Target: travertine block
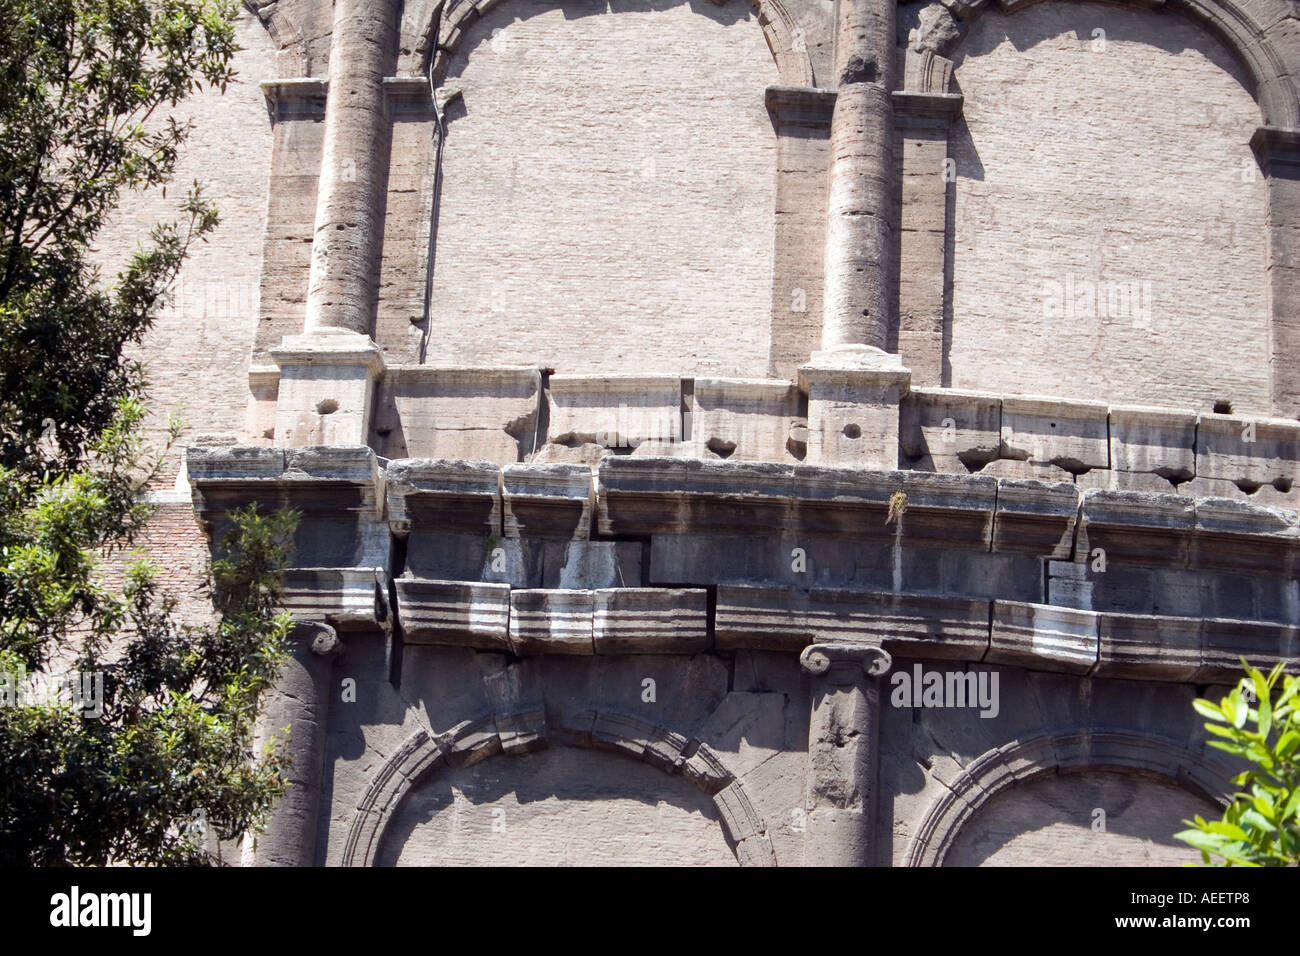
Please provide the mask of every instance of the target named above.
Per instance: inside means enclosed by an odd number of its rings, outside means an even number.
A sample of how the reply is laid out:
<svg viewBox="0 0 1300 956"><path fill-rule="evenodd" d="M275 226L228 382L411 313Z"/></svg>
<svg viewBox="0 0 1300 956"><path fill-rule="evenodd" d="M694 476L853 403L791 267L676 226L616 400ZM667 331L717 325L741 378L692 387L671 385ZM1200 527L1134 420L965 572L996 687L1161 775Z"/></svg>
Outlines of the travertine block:
<svg viewBox="0 0 1300 956"><path fill-rule="evenodd" d="M388 516L395 533L402 534L421 529L491 535L499 533L501 526L500 470L493 462L434 459L413 459L393 462L388 467Z"/></svg>
<svg viewBox="0 0 1300 956"><path fill-rule="evenodd" d="M941 388L914 388L900 406L900 444L904 464L920 469L963 474L977 470L999 456L1001 436L1001 396L983 393Z"/></svg>
<svg viewBox="0 0 1300 956"><path fill-rule="evenodd" d="M909 389L910 371L902 366L901 357L864 346L814 353L810 363L799 370L799 384L808 396L808 438L806 463L814 465L837 465L869 469L894 469L898 465L899 405Z"/></svg>
<svg viewBox="0 0 1300 956"><path fill-rule="evenodd" d="M280 371L277 367L256 366L249 369L249 388L250 396L244 430L246 440L249 445L271 444L275 435L276 413Z"/></svg>
<svg viewBox="0 0 1300 956"><path fill-rule="evenodd" d="M270 353L280 368L275 424L275 443L280 446L354 445L367 444L375 382L383 368L382 354L367 336L343 331L321 331L287 338Z"/></svg>
<svg viewBox="0 0 1300 956"><path fill-rule="evenodd" d="M1001 457L1054 464L1073 473L1109 466L1108 406L1100 402L1067 401L1045 397L1014 395L1002 399Z"/></svg>
<svg viewBox="0 0 1300 956"><path fill-rule="evenodd" d="M636 448L646 441L681 442L681 382L677 377L647 376L552 375L545 390L549 408L548 445L579 449L586 444L601 448Z"/></svg>
<svg viewBox="0 0 1300 956"><path fill-rule="evenodd" d="M1202 667L1202 622L1196 619L1146 615L1102 614L1099 623L1099 653L1095 676L1141 677L1145 678L1191 680Z"/></svg>
<svg viewBox="0 0 1300 956"><path fill-rule="evenodd" d="M1140 406L1117 406L1109 408L1111 469L1118 471L1151 473L1166 479L1182 481L1196 475L1196 415L1193 411Z"/></svg>
<svg viewBox="0 0 1300 956"><path fill-rule="evenodd" d="M1097 663L1098 647L1098 615L1089 611L995 600L993 606L992 627L989 651L984 663L1004 663L1034 669L1056 670L1071 673L1086 673Z"/></svg>
<svg viewBox="0 0 1300 956"><path fill-rule="evenodd" d="M707 591L697 589L614 588L596 590L593 628L595 653L600 654L674 653L681 654L700 653L708 649Z"/></svg>
<svg viewBox="0 0 1300 956"><path fill-rule="evenodd" d="M382 384L374 429L393 458L456 458L492 461L502 465L519 461L536 449L536 430L541 383L540 371L526 367L478 368L440 368L410 366L388 369Z"/></svg>
<svg viewBox="0 0 1300 956"><path fill-rule="evenodd" d="M1290 490L1296 480L1300 459L1300 422L1286 419L1209 414L1201 414L1197 426L1196 471L1198 477L1215 478L1258 485L1272 484L1280 490Z"/></svg>
<svg viewBox="0 0 1300 956"><path fill-rule="evenodd" d="M509 636L512 651L519 655L543 653L556 654L589 655L594 654L593 633L594 592L589 590L552 589L548 590L512 590Z"/></svg>
<svg viewBox="0 0 1300 956"><path fill-rule="evenodd" d="M691 409L691 442L723 458L739 460L788 461L797 458L791 452L793 445L804 442L806 429L799 413L799 394L793 383L767 380L726 379L698 379L694 380L694 403Z"/></svg>
<svg viewBox="0 0 1300 956"><path fill-rule="evenodd" d="M584 540L590 537L593 482L589 466L559 463L543 464L530 463L509 465L502 470L504 533L507 538L532 537L558 537L568 540Z"/></svg>
<svg viewBox="0 0 1300 956"><path fill-rule="evenodd" d="M1000 458L989 463L979 470L979 475L1005 479L1022 479L1053 483L1073 483L1075 476L1070 472L1052 463L1017 460Z"/></svg>
<svg viewBox="0 0 1300 956"><path fill-rule="evenodd" d="M502 651L509 651L508 631L510 604L510 586L503 584L398 578L396 582L397 612L405 642L416 644L448 644Z"/></svg>

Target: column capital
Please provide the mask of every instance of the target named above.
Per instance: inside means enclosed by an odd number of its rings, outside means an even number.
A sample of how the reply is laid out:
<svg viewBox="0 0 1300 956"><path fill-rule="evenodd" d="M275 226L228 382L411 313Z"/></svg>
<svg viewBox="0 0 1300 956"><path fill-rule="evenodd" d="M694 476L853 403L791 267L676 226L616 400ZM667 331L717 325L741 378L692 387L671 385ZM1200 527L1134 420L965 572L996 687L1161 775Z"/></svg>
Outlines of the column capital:
<svg viewBox="0 0 1300 956"><path fill-rule="evenodd" d="M866 677L878 677L886 673L892 666L892 656L880 646L869 644L814 643L806 647L800 655L800 666L804 672L817 676L828 674L834 664L857 665Z"/></svg>

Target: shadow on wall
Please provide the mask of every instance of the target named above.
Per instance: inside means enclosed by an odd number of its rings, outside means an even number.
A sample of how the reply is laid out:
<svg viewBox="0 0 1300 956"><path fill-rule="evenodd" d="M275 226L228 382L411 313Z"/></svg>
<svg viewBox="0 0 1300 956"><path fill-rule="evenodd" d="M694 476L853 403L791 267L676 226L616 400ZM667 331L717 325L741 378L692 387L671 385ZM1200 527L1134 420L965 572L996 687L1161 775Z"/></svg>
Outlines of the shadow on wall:
<svg viewBox="0 0 1300 956"><path fill-rule="evenodd" d="M1115 866L1176 866L1199 861L1199 853L1172 836L1184 827L1178 822L1198 814L1213 820L1222 812L1211 803L1161 778L1106 771L1073 773L1037 779L997 794L962 827L945 859L944 866Z"/></svg>

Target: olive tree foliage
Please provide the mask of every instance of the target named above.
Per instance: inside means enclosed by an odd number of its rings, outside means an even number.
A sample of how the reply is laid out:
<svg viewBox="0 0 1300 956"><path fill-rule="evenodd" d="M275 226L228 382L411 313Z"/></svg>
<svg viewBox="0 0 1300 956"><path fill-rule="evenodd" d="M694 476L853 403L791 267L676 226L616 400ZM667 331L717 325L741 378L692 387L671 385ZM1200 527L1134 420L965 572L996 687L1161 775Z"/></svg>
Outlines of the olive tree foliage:
<svg viewBox="0 0 1300 956"><path fill-rule="evenodd" d="M0 0L0 509L0 864L204 863L210 846L257 829L284 788L283 747L253 745L260 698L285 658L289 619L280 609L279 573L287 561L296 515L247 509L234 515L209 573L215 611L209 624L181 624L147 561L131 561L122 584L106 585L108 562L130 558L152 510L142 494L180 432L173 420L165 447L150 449L145 439L145 371L129 354L157 317L189 251L218 227L218 214L196 184L178 204L178 221L157 225L110 278L95 267L95 238L115 208L130 194L168 184L190 128L168 112L200 88L226 88L236 50L233 0ZM58 668L104 679L97 717L70 698L32 694L28 678Z"/></svg>
<svg viewBox="0 0 1300 956"><path fill-rule="evenodd" d="M1224 866L1300 866L1300 677L1284 674L1282 664L1277 664L1267 675L1243 662L1247 677L1216 704L1200 698L1193 703L1197 712L1210 720L1204 727L1217 738L1209 744L1246 761L1251 766L1234 777L1233 783L1242 789L1234 794L1221 820L1207 821L1198 815L1176 837L1201 851L1203 863Z"/></svg>

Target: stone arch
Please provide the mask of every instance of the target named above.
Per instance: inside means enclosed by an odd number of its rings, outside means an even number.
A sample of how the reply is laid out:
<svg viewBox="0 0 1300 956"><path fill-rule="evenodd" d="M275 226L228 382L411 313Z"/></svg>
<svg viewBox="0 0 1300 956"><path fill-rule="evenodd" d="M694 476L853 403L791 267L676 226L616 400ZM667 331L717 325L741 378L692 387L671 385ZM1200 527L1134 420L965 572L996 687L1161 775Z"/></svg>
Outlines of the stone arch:
<svg viewBox="0 0 1300 956"><path fill-rule="evenodd" d="M1046 735L992 749L971 762L948 786L941 797L932 804L914 836L906 858L908 867L941 866L963 827L979 809L1004 790L1047 775L1107 770L1150 775L1168 780L1199 797L1220 806L1227 806L1231 789L1228 772L1207 762L1204 753L1191 750L1172 740L1133 732L1107 732L1064 735Z"/></svg>
<svg viewBox="0 0 1300 956"><path fill-rule="evenodd" d="M434 0L417 0L409 6L402 22L398 72L404 75L431 75L435 84L441 81L448 60L471 25L497 5L500 0L451 0L445 5ZM780 0L748 0L756 12L770 52L777 66L783 85L810 87L814 85L814 74L801 29Z"/></svg>
<svg viewBox="0 0 1300 956"><path fill-rule="evenodd" d="M244 7L257 17L267 31L278 48L276 71L279 78L295 78L309 75L307 44L300 30L281 8L283 4L277 0L244 0Z"/></svg>
<svg viewBox="0 0 1300 956"><path fill-rule="evenodd" d="M1255 8L1247 9L1230 0L1113 0L1121 5L1143 10L1165 10L1179 12L1203 27L1225 44L1240 61L1253 80L1255 87L1252 92L1260 108L1263 125L1291 128L1300 127L1300 97L1290 78L1290 71L1267 34L1270 25L1289 15L1286 6L1278 0L1269 0ZM972 22L984 11L992 7L990 0L943 0L943 4L963 25ZM998 0L998 7L1008 15L1045 0Z"/></svg>
<svg viewBox="0 0 1300 956"><path fill-rule="evenodd" d="M404 799L441 766L463 767L497 755L518 755L542 749L552 743L544 712L536 708L466 721L444 735L431 736L423 730L415 731L374 775L354 813L342 855L342 866L373 866L386 830ZM680 774L711 797L728 841L741 866L774 866L777 862L767 835L767 825L752 805L742 785L711 748L674 731L617 711L588 709L571 717L553 734L554 742L562 746L604 750L641 760L669 775Z"/></svg>

